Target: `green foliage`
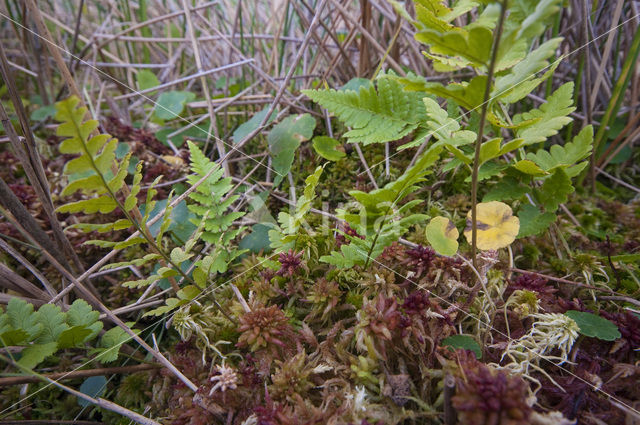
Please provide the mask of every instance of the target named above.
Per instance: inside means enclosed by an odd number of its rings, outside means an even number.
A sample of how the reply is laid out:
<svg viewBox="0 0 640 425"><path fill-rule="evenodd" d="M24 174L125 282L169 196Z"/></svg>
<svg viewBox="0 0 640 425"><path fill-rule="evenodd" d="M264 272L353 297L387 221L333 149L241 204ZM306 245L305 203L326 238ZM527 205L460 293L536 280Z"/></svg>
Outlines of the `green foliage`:
<svg viewBox="0 0 640 425"><path fill-rule="evenodd" d="M542 212L537 207L530 204L525 204L520 210L518 216L520 223L520 227L518 235L518 238L540 234L549 227L549 225L556 221L556 215L551 212Z"/></svg>
<svg viewBox="0 0 640 425"><path fill-rule="evenodd" d="M232 139L234 143L238 143L244 139L248 135L255 130L265 117L270 107L267 106L257 113L252 116L249 120L238 126L238 128L233 132ZM277 115L277 111L273 111L266 123L267 124L274 120Z"/></svg>
<svg viewBox="0 0 640 425"><path fill-rule="evenodd" d="M93 355L103 363L109 363L114 361L117 359L120 346L130 340L131 336L120 327L115 327L110 329L103 334L97 347L91 350L90 354ZM138 330L133 329L134 333L139 334ZM127 326L132 326L132 323L127 323Z"/></svg>
<svg viewBox="0 0 640 425"><path fill-rule="evenodd" d="M457 149L461 146L468 145L474 142L477 137L475 132L467 130L462 130L458 120L449 117L448 112L439 106L436 101L428 97L422 99L426 110L427 118L424 127L415 140L402 146L401 150L419 145L424 141L424 137L428 134L433 135L437 142L430 145L429 150L436 150L440 146L444 146L450 149Z"/></svg>
<svg viewBox="0 0 640 425"><path fill-rule="evenodd" d="M587 165L587 161L579 162L589 156L592 150L593 138L593 127L590 125L583 128L578 135L575 136L572 142L568 143L564 146L554 145L550 148L550 151L540 149L536 154L530 153L526 157L534 162L543 170L548 173L558 169L564 169L566 173L569 177L574 177L580 173Z"/></svg>
<svg viewBox="0 0 640 425"><path fill-rule="evenodd" d="M480 346L476 340L472 336L468 335L453 335L444 339L441 344L444 347L448 347L451 349L462 349L472 351L477 359L482 358L482 350Z"/></svg>
<svg viewBox="0 0 640 425"><path fill-rule="evenodd" d="M272 128L267 137L270 152L272 159L272 167L277 174L274 178L274 186L278 186L290 170L293 163L294 155L301 142L308 140L312 137L316 122L310 114L290 115Z"/></svg>
<svg viewBox="0 0 640 425"><path fill-rule="evenodd" d="M370 192L354 191L349 192L356 202L351 209L338 209L337 214L340 219L346 221L352 229L366 238L362 239L342 233L351 242L341 246L340 251L332 251L330 255L321 257L320 261L335 265L340 268L347 268L357 265L365 266L381 254L383 250L397 240L413 225L425 222L428 218L426 214L413 213L411 210L423 201L413 200L402 204L403 199L420 188L418 184L423 181L425 176L431 172L431 167L439 157L440 149L435 149L424 153L412 167L406 170L404 174L396 180Z"/></svg>
<svg viewBox="0 0 640 425"><path fill-rule="evenodd" d="M125 212L126 219L119 219L114 222L97 224L87 223L80 223L72 226L87 232L96 231L101 233L126 229L135 225L139 226L144 224L134 223L128 213L138 206L136 196L140 189L142 163L137 165L130 193L122 204L117 197L124 186L131 154L126 154L122 161L118 162L116 156L117 141L106 134L90 135L97 129L98 123L94 120L83 120L88 110L84 107L78 107L79 101L75 96L56 103L56 120L61 122L57 129L57 135L64 138L59 147L60 153L80 155L65 163L64 174L71 181L62 191L61 196L68 196L81 191L86 199L69 203L56 209L63 213L108 214L118 207ZM104 247L123 248L118 242L93 240L88 243ZM141 238L129 242L126 246L145 242ZM149 189L151 196L155 193L153 189ZM72 180L72 176L82 176Z"/></svg>
<svg viewBox="0 0 640 425"><path fill-rule="evenodd" d="M4 347L12 346L22 347L16 363L27 368L32 369L59 350L70 348L82 348L88 343L95 340L104 325L99 320L99 313L95 311L83 300L79 299L74 301L67 312L63 312L58 305L46 304L35 311L32 304L18 298L12 298L8 303L5 311L0 311L0 344ZM129 339L121 339L115 342L107 336L123 330L119 328L114 328L120 331L109 330L102 338L100 344L102 352L108 352L107 356L97 358L103 363L117 359L119 344Z"/></svg>
<svg viewBox="0 0 640 425"><path fill-rule="evenodd" d="M106 390L107 380L105 376L92 376L84 380L79 389L80 392L93 398L100 397ZM78 404L83 407L86 407L90 405L90 402L84 399L78 398Z"/></svg>
<svg viewBox="0 0 640 425"><path fill-rule="evenodd" d="M562 169L557 169L553 175L545 180L539 192L539 198L546 211L556 211L560 203L565 203L568 199L568 195L574 191L570 178L567 175Z"/></svg>
<svg viewBox="0 0 640 425"><path fill-rule="evenodd" d="M278 216L279 227L272 229L268 232L272 248L278 251L283 251L294 248L295 242L301 232L307 232L308 226L304 226L306 217L312 206L313 201L316 196L315 191L323 171L323 167L317 167L313 174L309 175L305 180L305 186L303 194L298 198L295 209L292 214L285 212L280 212Z"/></svg>
<svg viewBox="0 0 640 425"><path fill-rule="evenodd" d="M316 136L313 140L313 147L317 154L326 159L330 161L338 161L346 156L340 142L330 137L326 136Z"/></svg>
<svg viewBox="0 0 640 425"><path fill-rule="evenodd" d="M572 120L567 116L576 109L572 106L573 100L573 82L569 82L560 87L548 98L546 103L542 104L539 109L533 109L524 113L514 115L513 122L516 128L516 135L524 140L524 145L544 142L548 138L554 135L563 127Z"/></svg>
<svg viewBox="0 0 640 425"><path fill-rule="evenodd" d="M180 116L184 110L186 103L195 100L195 94L187 91L169 91L167 92L163 92L158 98L154 114L156 118L163 120L168 120L176 118Z"/></svg>
<svg viewBox="0 0 640 425"><path fill-rule="evenodd" d="M154 73L149 70L144 69L139 71L136 75L136 80L139 90L145 90L156 86L160 84L160 82Z"/></svg>
<svg viewBox="0 0 640 425"><path fill-rule="evenodd" d="M401 85L392 79L384 75L377 79L377 89L372 85L368 87L360 86L359 91L349 90L342 91L332 90L303 90L303 93L338 117L346 125L352 128L344 134L349 143L362 143L366 145L373 143L381 143L397 140L409 134L418 128L425 118L424 106L421 101L425 93L403 91Z"/></svg>
<svg viewBox="0 0 640 425"><path fill-rule="evenodd" d="M612 341L622 337L617 327L613 322L591 313L572 310L568 310L565 314L576 322L580 329L580 333L586 336L593 337L603 340Z"/></svg>

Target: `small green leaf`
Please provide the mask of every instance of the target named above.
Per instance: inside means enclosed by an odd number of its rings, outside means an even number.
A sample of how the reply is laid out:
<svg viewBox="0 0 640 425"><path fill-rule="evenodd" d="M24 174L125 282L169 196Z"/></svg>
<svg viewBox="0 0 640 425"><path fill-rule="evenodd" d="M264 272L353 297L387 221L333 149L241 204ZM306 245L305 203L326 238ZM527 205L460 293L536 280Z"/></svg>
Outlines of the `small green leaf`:
<svg viewBox="0 0 640 425"><path fill-rule="evenodd" d="M192 253L186 253L179 247L175 247L171 252L170 257L173 263L180 264L185 261L191 258L194 254Z"/></svg>
<svg viewBox="0 0 640 425"><path fill-rule="evenodd" d="M490 160L500 155L501 147L501 138L495 138L485 142L481 145L480 152L480 164L482 164L489 160Z"/></svg>
<svg viewBox="0 0 640 425"><path fill-rule="evenodd" d="M316 152L322 157L330 161L338 161L346 156L342 144L338 141L330 137L324 136L316 136L313 140L313 147Z"/></svg>
<svg viewBox="0 0 640 425"><path fill-rule="evenodd" d="M43 330L42 331L36 340L39 343L46 343L58 341L59 335L70 327L65 323L66 319L66 313L63 313L59 307L53 304L43 304L35 314L38 321L42 326Z"/></svg>
<svg viewBox="0 0 640 425"><path fill-rule="evenodd" d="M539 197L545 209L550 212L555 212L561 203L566 203L568 199L568 195L574 192L574 189L571 183L571 179L567 175L563 169L557 168L553 175L545 180L539 192Z"/></svg>
<svg viewBox="0 0 640 425"><path fill-rule="evenodd" d="M27 342L29 338L29 334L25 330L21 329L13 329L0 334L0 346L10 346L23 345Z"/></svg>
<svg viewBox="0 0 640 425"><path fill-rule="evenodd" d="M100 348L92 351L94 353L98 353L97 359L102 363L108 363L116 360L118 356L119 350L122 344L126 343L132 337L119 327L114 327L104 333L100 341Z"/></svg>
<svg viewBox="0 0 640 425"><path fill-rule="evenodd" d="M426 227L426 238L437 253L447 256L452 256L457 252L458 246L457 240L459 235L459 233L452 221L444 217L434 217Z"/></svg>
<svg viewBox="0 0 640 425"><path fill-rule="evenodd" d="M50 105L46 106L42 106L32 112L30 116L31 120L38 121L44 121L49 118L54 116L56 114L56 110L55 105Z"/></svg>
<svg viewBox="0 0 640 425"><path fill-rule="evenodd" d="M239 249L247 249L254 253L258 253L262 251L266 252L269 251L270 242L268 234L269 230L273 227L259 223L252 226L251 232L244 237L240 241L238 245Z"/></svg>
<svg viewBox="0 0 640 425"><path fill-rule="evenodd" d="M446 338L442 341L442 346L446 347L450 347L450 349L462 349L472 351L478 359L482 357L482 350L480 346L472 336L466 335L453 335Z"/></svg>
<svg viewBox="0 0 640 425"><path fill-rule="evenodd" d="M556 219L556 214L549 212L542 212L536 207L530 204L525 204L520 210L518 216L520 220L520 229L517 237L520 238L534 235L538 235L547 229Z"/></svg>
<svg viewBox="0 0 640 425"><path fill-rule="evenodd" d="M159 85L160 82L154 73L149 70L140 70L136 75L136 79L139 90L145 90Z"/></svg>
<svg viewBox="0 0 640 425"><path fill-rule="evenodd" d="M315 119L309 114L302 115L292 115L286 118L275 126L269 133L267 137L269 145L269 149L272 159L272 167L277 173L274 179L274 186L278 186L290 170L294 157L295 152L302 141L306 141L313 135L313 131L316 125Z"/></svg>
<svg viewBox="0 0 640 425"><path fill-rule="evenodd" d="M238 126L238 128L233 132L232 139L233 143L238 143L244 139L248 135L255 130L265 117L268 111L269 107L267 106L259 112L252 116L249 120ZM265 124L269 124L270 122L274 120L277 115L277 111L274 110L269 118Z"/></svg>
<svg viewBox="0 0 640 425"><path fill-rule="evenodd" d="M86 339L92 334L92 330L83 325L79 325L66 329L65 331L61 332L58 338L58 348L62 349L67 348L77 347L81 346Z"/></svg>
<svg viewBox="0 0 640 425"><path fill-rule="evenodd" d="M178 117L183 111L186 103L195 99L195 93L184 91L169 91L161 94L158 99L154 114L158 118L164 120L172 119Z"/></svg>
<svg viewBox="0 0 640 425"><path fill-rule="evenodd" d="M99 397L105 392L107 384L107 380L105 376L93 376L84 380L79 389L80 392L90 397L94 398ZM77 400L79 405L83 407L88 407L91 403L84 399L78 398Z"/></svg>
<svg viewBox="0 0 640 425"><path fill-rule="evenodd" d="M612 322L606 319L591 313L572 310L568 310L565 314L576 322L580 328L580 333L586 336L593 337L603 340L612 341L621 337L618 327Z"/></svg>
<svg viewBox="0 0 640 425"><path fill-rule="evenodd" d="M367 89L373 86L373 82L369 79L356 77L350 80L341 87L338 91L344 91L351 90L356 92L360 92L359 91L361 87L367 88Z"/></svg>
<svg viewBox="0 0 640 425"><path fill-rule="evenodd" d="M32 369L40 363L45 360L45 358L53 354L57 351L57 342L49 342L42 344L36 344L30 345L21 351L21 356L18 362L21 366Z"/></svg>
<svg viewBox="0 0 640 425"><path fill-rule="evenodd" d="M526 194L530 192L530 188L522 185L515 179L511 177L505 177L492 187L492 188L483 198L482 202L512 200L517 200Z"/></svg>
<svg viewBox="0 0 640 425"><path fill-rule="evenodd" d="M533 176L543 176L549 174L549 173L540 168L537 164L530 160L523 160L516 162L513 166L515 169L525 174Z"/></svg>
<svg viewBox="0 0 640 425"><path fill-rule="evenodd" d="M22 329L28 333L31 340L36 337L41 333L43 328L42 324L38 322L37 317L33 312L33 305L23 300L16 297L11 297L7 306L6 313L9 319L9 323L13 329Z"/></svg>

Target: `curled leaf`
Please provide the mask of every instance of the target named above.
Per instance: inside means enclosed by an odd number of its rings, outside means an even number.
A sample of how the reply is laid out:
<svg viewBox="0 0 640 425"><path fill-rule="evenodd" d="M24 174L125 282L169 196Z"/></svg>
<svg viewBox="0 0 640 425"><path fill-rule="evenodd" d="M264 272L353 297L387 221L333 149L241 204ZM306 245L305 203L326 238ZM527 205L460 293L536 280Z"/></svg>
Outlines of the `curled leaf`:
<svg viewBox="0 0 640 425"><path fill-rule="evenodd" d="M459 236L459 233L452 221L444 217L439 216L433 218L427 226L426 229L426 238L437 253L447 256L452 256L457 252L458 246L457 240Z"/></svg>
<svg viewBox="0 0 640 425"><path fill-rule="evenodd" d="M477 204L477 247L482 250L495 250L506 247L514 241L519 231L520 225L518 217L514 216L511 207L504 203L496 201ZM464 234L470 244L472 241L472 211L470 210L467 215L467 225Z"/></svg>

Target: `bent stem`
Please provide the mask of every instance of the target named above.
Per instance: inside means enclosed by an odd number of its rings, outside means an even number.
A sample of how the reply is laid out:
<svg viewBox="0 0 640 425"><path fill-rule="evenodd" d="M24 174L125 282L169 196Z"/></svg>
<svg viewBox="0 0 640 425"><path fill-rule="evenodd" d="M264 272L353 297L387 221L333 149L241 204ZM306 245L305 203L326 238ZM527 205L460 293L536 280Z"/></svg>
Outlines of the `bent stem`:
<svg viewBox="0 0 640 425"><path fill-rule="evenodd" d="M494 35L491 60L488 71L487 79L480 117L477 139L475 145L475 151L472 172L472 244L472 251L471 255L474 268L477 268L477 260L476 256L477 248L477 199L478 177L478 172L480 164L480 157L481 147L489 100L495 66L497 59L497 54L505 18L508 0L503 0L501 4L501 10L498 23Z"/></svg>

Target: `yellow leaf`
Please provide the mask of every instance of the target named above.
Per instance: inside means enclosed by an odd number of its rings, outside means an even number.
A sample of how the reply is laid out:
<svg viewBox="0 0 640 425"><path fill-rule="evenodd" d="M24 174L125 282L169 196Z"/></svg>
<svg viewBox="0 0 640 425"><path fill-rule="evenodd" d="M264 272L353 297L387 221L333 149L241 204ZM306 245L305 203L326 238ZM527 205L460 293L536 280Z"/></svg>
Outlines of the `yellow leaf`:
<svg viewBox="0 0 640 425"><path fill-rule="evenodd" d="M511 207L504 203L496 201L477 204L477 247L482 250L495 250L506 247L514 241L519 231L520 224L518 217L514 216ZM471 245L472 239L472 211L470 210L467 215L467 226L464 233L467 240Z"/></svg>
<svg viewBox="0 0 640 425"><path fill-rule="evenodd" d="M164 155L163 154L162 159L169 164L177 167L181 167L185 165L185 163L183 159L179 157L170 155Z"/></svg>

